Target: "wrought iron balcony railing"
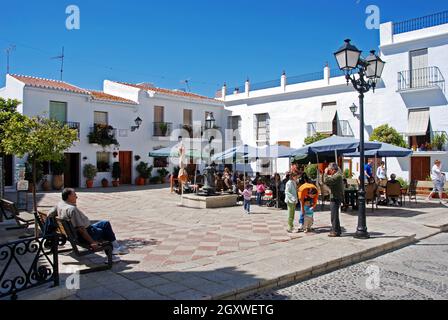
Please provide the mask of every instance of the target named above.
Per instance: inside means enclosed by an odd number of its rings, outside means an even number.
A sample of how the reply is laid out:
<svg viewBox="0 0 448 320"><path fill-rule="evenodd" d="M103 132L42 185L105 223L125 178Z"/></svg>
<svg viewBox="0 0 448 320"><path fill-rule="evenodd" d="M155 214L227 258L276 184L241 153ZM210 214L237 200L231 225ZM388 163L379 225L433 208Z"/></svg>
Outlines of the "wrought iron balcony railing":
<svg viewBox="0 0 448 320"><path fill-rule="evenodd" d="M68 126L70 129L74 129L77 130L78 136L78 140L80 137L80 123L78 122L66 122L68 121L64 122L64 124Z"/></svg>
<svg viewBox="0 0 448 320"><path fill-rule="evenodd" d="M426 16L405 21L397 23L394 23L393 28L393 34L399 34L403 33L422 29L440 25L448 23L448 11L442 12Z"/></svg>
<svg viewBox="0 0 448 320"><path fill-rule="evenodd" d="M313 136L318 133L350 137L354 137L354 134L349 122L346 120L339 120L337 123L333 122L313 122L307 124L307 136L309 137Z"/></svg>
<svg viewBox="0 0 448 320"><path fill-rule="evenodd" d="M172 123L162 122L154 122L153 125L153 136L156 137L163 137L170 136L172 131Z"/></svg>
<svg viewBox="0 0 448 320"><path fill-rule="evenodd" d="M398 73L398 90L399 92L403 91L420 89L431 88L438 88L444 92L445 90L445 80L443 75L438 67L433 66L429 67L403 71Z"/></svg>

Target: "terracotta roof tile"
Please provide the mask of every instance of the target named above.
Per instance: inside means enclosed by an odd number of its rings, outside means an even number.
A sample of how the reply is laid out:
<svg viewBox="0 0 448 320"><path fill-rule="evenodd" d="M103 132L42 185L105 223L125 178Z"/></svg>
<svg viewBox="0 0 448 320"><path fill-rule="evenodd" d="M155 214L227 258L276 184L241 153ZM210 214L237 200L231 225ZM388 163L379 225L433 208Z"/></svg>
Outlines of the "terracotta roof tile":
<svg viewBox="0 0 448 320"><path fill-rule="evenodd" d="M10 75L20 81L24 83L28 86L47 89L53 89L83 94L89 94L89 92L83 89L67 83L62 81L53 80L35 77L20 75Z"/></svg>
<svg viewBox="0 0 448 320"><path fill-rule="evenodd" d="M105 93L104 92L96 91L91 90L90 93L93 99L95 100L108 101L124 103L133 104L137 104L137 103L131 100L116 96Z"/></svg>
<svg viewBox="0 0 448 320"><path fill-rule="evenodd" d="M156 92L168 95L178 96L186 98L206 100L214 102L221 102L221 101L208 97L196 94L179 91L172 90L161 88L156 87L145 84L134 84L122 82L118 82L118 83L129 86L137 88L144 90L147 90Z"/></svg>

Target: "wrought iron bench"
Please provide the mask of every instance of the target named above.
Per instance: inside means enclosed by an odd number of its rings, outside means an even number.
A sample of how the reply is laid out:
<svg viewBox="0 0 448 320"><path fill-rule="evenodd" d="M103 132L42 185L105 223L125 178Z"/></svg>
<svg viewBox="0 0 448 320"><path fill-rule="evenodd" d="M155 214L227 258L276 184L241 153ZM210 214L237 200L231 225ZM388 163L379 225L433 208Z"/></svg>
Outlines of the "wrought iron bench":
<svg viewBox="0 0 448 320"><path fill-rule="evenodd" d="M0 199L0 208L1 212L5 218L6 220L10 220L14 219L17 225L18 226L12 227L7 227L6 230L26 229L31 225L35 224L35 219L26 219L20 216L20 213L15 204L15 203L5 199ZM9 215L6 213L9 212Z"/></svg>
<svg viewBox="0 0 448 320"><path fill-rule="evenodd" d="M108 270L112 268L113 261L112 258L112 252L113 248L111 242L102 242L97 249L93 250L90 245L81 239L70 221L55 217L58 227L56 232L58 233L59 244L62 245L67 241L69 242L72 248L59 250L58 252L61 253L73 252L76 256L81 257L99 252L104 252L107 257L107 263L104 265L99 265L93 266L88 269L80 271L80 274L84 274L94 272ZM46 220L49 215L42 212L36 212L35 216L42 234L43 233Z"/></svg>
<svg viewBox="0 0 448 320"><path fill-rule="evenodd" d="M56 218L59 228L64 235L66 236L72 247L73 251L76 256L81 257L98 252L104 252L107 257L107 263L104 265L100 265L94 266L86 270L81 270L79 274L84 274L94 272L107 270L111 269L113 264L112 253L113 248L111 242L103 242L99 245L97 249L93 250L88 243L84 241L79 237L77 232L73 226L70 221L62 219ZM81 250L78 248L82 248Z"/></svg>

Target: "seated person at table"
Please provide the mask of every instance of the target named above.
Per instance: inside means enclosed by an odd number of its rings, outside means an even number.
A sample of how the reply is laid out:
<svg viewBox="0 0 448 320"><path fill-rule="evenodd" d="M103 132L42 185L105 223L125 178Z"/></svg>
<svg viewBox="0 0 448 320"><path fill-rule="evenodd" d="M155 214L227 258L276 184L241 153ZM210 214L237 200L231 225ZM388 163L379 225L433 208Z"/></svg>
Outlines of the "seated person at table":
<svg viewBox="0 0 448 320"><path fill-rule="evenodd" d="M225 187L226 190L232 190L232 175L229 169L227 167L224 172L223 180Z"/></svg>
<svg viewBox="0 0 448 320"><path fill-rule="evenodd" d="M116 255L129 253L128 249L118 243L111 225L109 221L101 221L92 225L88 218L77 206L77 195L74 189L67 188L62 191L62 201L58 203L56 208L58 216L62 219L70 221L73 226L79 235L86 243L90 244L90 246L94 251L99 246L99 242L103 241L107 241L111 242L113 249L112 254Z"/></svg>
<svg viewBox="0 0 448 320"><path fill-rule="evenodd" d="M396 176L395 174L391 174L390 179L387 183L390 184L398 184L396 183L400 184L400 183L397 179L396 181ZM397 200L399 200L395 197L391 197L392 203L395 205L397 205ZM401 189L401 186L400 187Z"/></svg>

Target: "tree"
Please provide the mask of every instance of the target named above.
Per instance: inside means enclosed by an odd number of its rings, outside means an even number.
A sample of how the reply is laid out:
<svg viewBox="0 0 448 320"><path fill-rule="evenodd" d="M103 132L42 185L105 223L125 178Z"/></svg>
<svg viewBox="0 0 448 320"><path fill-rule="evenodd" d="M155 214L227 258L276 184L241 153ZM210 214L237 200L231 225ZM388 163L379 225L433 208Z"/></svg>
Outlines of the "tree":
<svg viewBox="0 0 448 320"><path fill-rule="evenodd" d="M17 112L17 108L21 103L21 102L17 100L12 100L10 99L6 100L2 98L0 98L0 140L1 138L4 126L5 123L11 119L13 115L21 115ZM1 143L0 146L0 152L2 151L1 147Z"/></svg>
<svg viewBox="0 0 448 320"><path fill-rule="evenodd" d="M370 137L370 141L375 141L387 143L401 147L407 148L407 145L402 136L397 131L397 130L387 124L385 124L374 129L371 136Z"/></svg>
<svg viewBox="0 0 448 320"><path fill-rule="evenodd" d="M14 114L3 126L2 134L0 137L0 143L2 148L6 154L13 155L22 158L27 154L31 160L33 181L34 186L36 186L36 163L46 161L61 161L63 157L63 152L72 146L77 139L78 134L76 129L71 129L67 126L55 120L39 117L30 118L19 114ZM36 188L33 188L33 210L37 212Z"/></svg>
<svg viewBox="0 0 448 320"><path fill-rule="evenodd" d="M327 138L328 136L318 132L313 135L313 136L305 138L304 142L306 146L316 142Z"/></svg>

